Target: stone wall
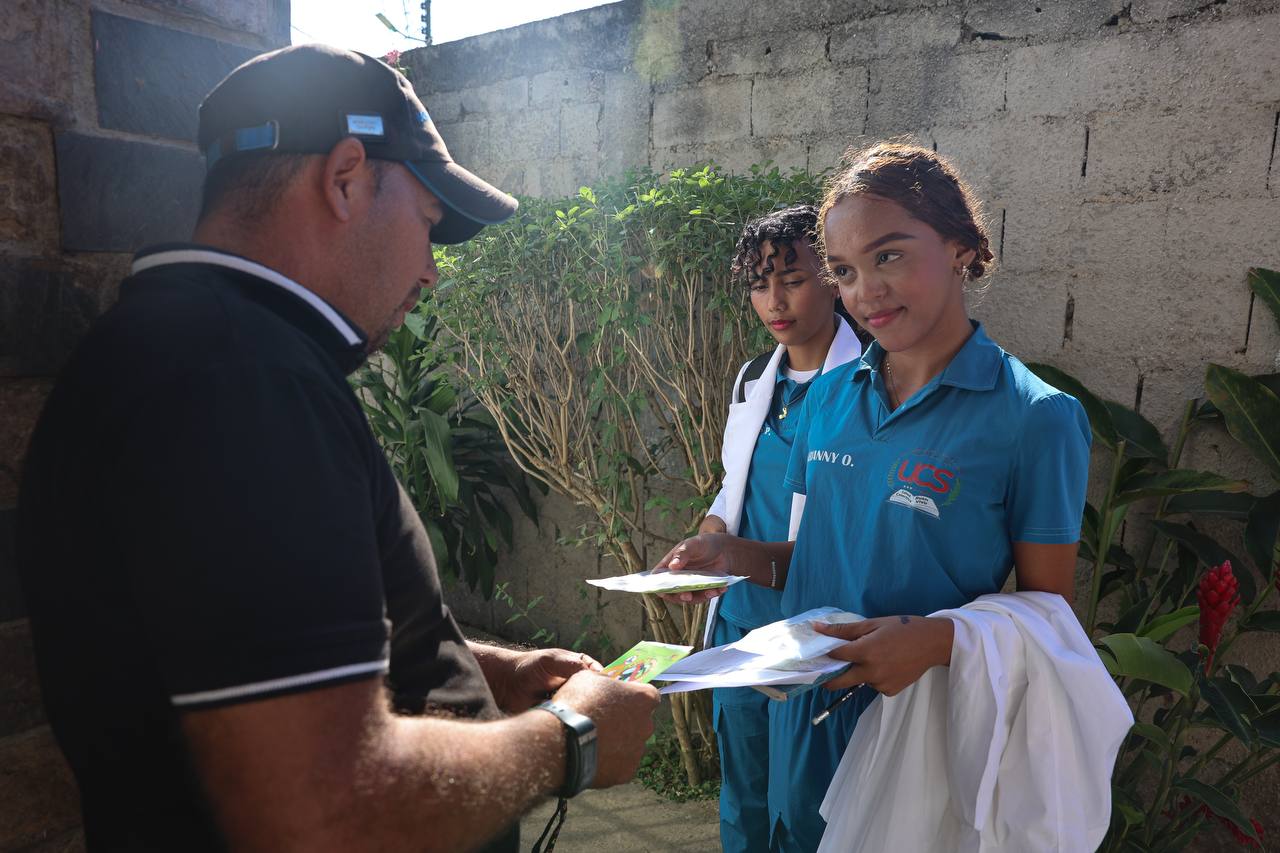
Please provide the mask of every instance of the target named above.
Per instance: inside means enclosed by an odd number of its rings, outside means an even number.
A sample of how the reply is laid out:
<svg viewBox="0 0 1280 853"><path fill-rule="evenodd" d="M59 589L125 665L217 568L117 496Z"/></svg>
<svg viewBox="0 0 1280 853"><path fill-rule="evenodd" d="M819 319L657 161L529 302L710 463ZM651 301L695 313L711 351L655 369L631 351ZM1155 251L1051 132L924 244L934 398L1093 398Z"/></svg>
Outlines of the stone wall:
<svg viewBox="0 0 1280 853"><path fill-rule="evenodd" d="M514 193L556 197L634 166L657 169L709 160L735 172L765 161L817 171L834 166L848 145L907 134L952 158L984 201L999 270L972 308L998 341L1026 360L1049 361L1077 375L1096 392L1134 407L1171 434L1187 397L1201 395L1205 363L1211 360L1254 373L1280 370L1280 329L1245 286L1248 266L1280 267L1280 3L1275 0L754 0L626 0L602 7L406 54L419 91L456 158ZM556 547L554 532L523 526L517 548L497 573L525 600L544 594L541 619L567 641L604 601L605 625L622 648L640 638L637 607L621 598L571 593L581 578L617 570L588 549ZM1189 447L1189 464L1248 477L1260 493L1276 487L1223 435L1210 433ZM511 609L456 591L452 605L466 617L517 640L528 631L503 624ZM1250 661L1265 672L1280 667L1275 641L1255 634ZM1275 815L1276 773L1257 785L1255 814ZM574 511L552 499L551 518L575 518ZM1092 479L1096 490L1106 457L1099 453ZM1143 525L1130 525L1128 537L1143 536Z"/></svg>
<svg viewBox="0 0 1280 853"><path fill-rule="evenodd" d="M89 322L115 299L115 286L127 270L130 254L147 243L188 237L194 223L203 168L194 143L196 107L201 97L233 67L254 54L289 41L289 0L18 0L6 3L0 19L0 850L65 850L82 848L76 790L44 719L14 560L15 506L18 474L27 439L58 369Z"/></svg>

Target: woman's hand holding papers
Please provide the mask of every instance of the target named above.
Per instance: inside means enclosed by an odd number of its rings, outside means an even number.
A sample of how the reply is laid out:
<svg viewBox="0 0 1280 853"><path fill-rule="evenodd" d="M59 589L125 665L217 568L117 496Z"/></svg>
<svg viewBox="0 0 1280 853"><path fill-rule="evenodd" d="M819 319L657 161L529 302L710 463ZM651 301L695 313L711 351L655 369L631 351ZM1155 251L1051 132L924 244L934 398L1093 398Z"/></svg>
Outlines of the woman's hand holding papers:
<svg viewBox="0 0 1280 853"><path fill-rule="evenodd" d="M655 566L654 571L681 571L692 570L744 576L757 585L777 589L783 588L794 542L768 543L744 539L725 533L702 533L676 544ZM677 593L662 596L665 600L680 604L698 604L724 594L726 587L708 590Z"/></svg>
<svg viewBox="0 0 1280 853"><path fill-rule="evenodd" d="M850 624L827 624L815 622L813 627L818 633L851 641L828 653L829 657L850 662L852 666L843 674L823 685L829 690L839 690L865 683L886 696L895 695L916 681L932 666L949 665L955 625L949 619L917 616L893 616L870 619Z"/></svg>

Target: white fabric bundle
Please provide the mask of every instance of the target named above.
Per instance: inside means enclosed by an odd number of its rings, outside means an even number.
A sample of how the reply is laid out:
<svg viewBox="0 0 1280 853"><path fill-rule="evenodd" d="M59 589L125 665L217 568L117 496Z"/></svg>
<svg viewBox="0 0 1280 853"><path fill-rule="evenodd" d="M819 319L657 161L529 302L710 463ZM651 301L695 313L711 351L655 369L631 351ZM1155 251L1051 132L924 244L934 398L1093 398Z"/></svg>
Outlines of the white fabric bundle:
<svg viewBox="0 0 1280 853"><path fill-rule="evenodd" d="M861 718L820 809L828 824L819 853L878 853L893 850L975 853L1091 853L1101 843L1110 821L1112 769L1120 746L1133 721L1132 713L1062 596L1038 592L986 595L960 609L932 614L955 621L955 636L950 667L935 667L896 697L877 697Z"/></svg>

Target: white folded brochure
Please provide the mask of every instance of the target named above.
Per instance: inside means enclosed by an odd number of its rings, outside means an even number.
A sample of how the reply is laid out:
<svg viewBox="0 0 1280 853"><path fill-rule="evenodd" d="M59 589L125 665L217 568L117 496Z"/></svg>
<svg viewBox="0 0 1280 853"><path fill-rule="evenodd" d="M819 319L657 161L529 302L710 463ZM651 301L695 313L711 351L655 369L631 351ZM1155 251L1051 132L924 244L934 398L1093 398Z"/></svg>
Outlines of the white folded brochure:
<svg viewBox="0 0 1280 853"><path fill-rule="evenodd" d="M631 574L598 579L587 579L586 583L608 590L636 593L673 593L704 590L729 586L746 579L746 577L694 571L683 571L649 570Z"/></svg>
<svg viewBox="0 0 1280 853"><path fill-rule="evenodd" d="M656 680L670 682L659 690L664 694L719 687L749 687L791 684L811 684L848 666L847 662L829 658L827 654L847 641L819 634L811 625L818 621L834 624L862 621L863 617L831 607L822 607L755 629L734 643L708 649L688 657L663 672Z"/></svg>

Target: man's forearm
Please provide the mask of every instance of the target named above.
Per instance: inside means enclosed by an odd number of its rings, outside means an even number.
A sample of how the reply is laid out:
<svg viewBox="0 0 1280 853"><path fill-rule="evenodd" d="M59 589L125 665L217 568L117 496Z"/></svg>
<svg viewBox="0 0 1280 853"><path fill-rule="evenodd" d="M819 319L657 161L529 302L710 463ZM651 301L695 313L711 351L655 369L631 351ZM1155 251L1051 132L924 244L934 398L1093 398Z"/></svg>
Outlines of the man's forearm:
<svg viewBox="0 0 1280 853"><path fill-rule="evenodd" d="M564 729L557 717L542 711L530 711L499 722L480 724L416 718L397 718L379 754L381 761L368 767L366 800L377 813L376 822L380 845L390 849L471 850L499 834L538 801L552 794L563 785L565 762Z"/></svg>
<svg viewBox="0 0 1280 853"><path fill-rule="evenodd" d="M537 801L563 785L565 754L563 726L555 716L542 711L529 711L501 721L485 723L428 717L395 717L388 712L380 683L372 679L327 689L183 715L183 727L204 790L230 847L240 850L341 851L363 849L469 850L496 836Z"/></svg>
<svg viewBox="0 0 1280 853"><path fill-rule="evenodd" d="M471 640L467 640L468 647L477 661L486 680L495 694L503 687L504 683L522 652L521 650L509 648L498 645Z"/></svg>

